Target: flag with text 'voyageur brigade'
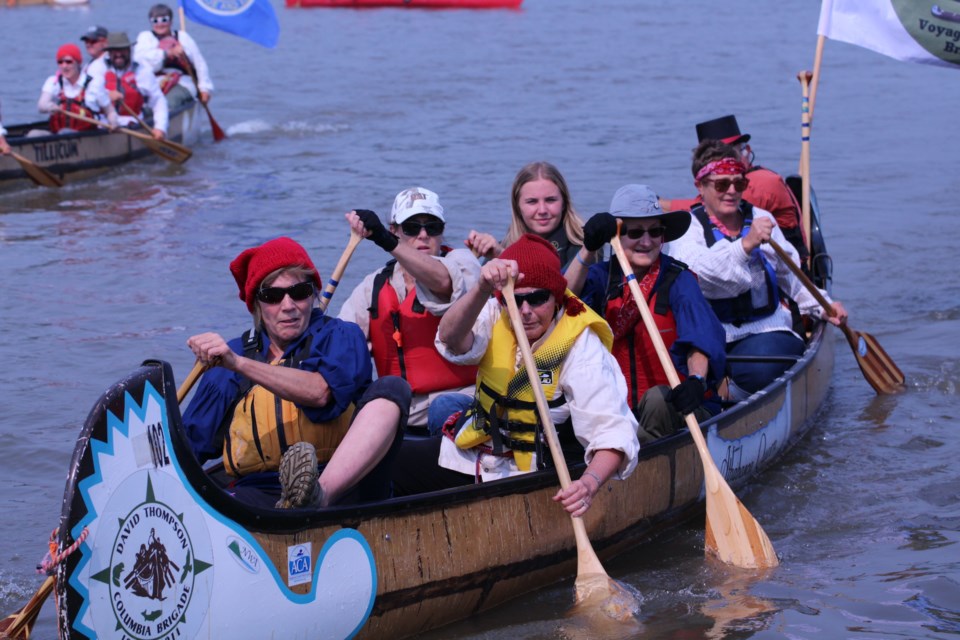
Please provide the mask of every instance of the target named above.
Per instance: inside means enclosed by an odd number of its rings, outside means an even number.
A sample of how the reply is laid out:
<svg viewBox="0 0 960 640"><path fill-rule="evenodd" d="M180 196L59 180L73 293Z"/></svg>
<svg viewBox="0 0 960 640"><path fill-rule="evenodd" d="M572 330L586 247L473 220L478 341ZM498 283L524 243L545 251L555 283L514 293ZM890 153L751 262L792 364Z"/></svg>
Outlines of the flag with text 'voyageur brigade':
<svg viewBox="0 0 960 640"><path fill-rule="evenodd" d="M958 68L960 64L960 0L823 0L817 33L828 38L864 47L899 60Z"/></svg>
<svg viewBox="0 0 960 640"><path fill-rule="evenodd" d="M179 0L187 18L201 24L240 36L269 48L276 47L279 35L279 25L276 14L269 0Z"/></svg>

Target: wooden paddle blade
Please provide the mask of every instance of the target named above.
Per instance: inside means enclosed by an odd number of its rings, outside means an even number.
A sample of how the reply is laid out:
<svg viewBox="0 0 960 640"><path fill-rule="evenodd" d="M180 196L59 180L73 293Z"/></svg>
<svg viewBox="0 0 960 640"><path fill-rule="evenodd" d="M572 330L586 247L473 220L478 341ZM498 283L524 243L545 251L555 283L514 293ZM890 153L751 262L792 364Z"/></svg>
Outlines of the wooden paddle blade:
<svg viewBox="0 0 960 640"><path fill-rule="evenodd" d="M169 140L159 140L147 134L126 128L120 128L119 130L142 141L144 145L156 154L169 161L179 164L186 162L192 155L192 150L185 146Z"/></svg>
<svg viewBox="0 0 960 640"><path fill-rule="evenodd" d="M55 586L55 580L54 576L49 576L41 585L38 590L26 605L14 613L0 621L0 638L15 640L27 640L34 625L44 602Z"/></svg>
<svg viewBox="0 0 960 640"><path fill-rule="evenodd" d="M735 495L729 485L725 482L716 483L706 482L708 493L706 503L706 536L705 549L724 563L743 568L754 569L772 568L779 565L779 559L767 535L763 529ZM719 474L715 467L712 472Z"/></svg>
<svg viewBox="0 0 960 640"><path fill-rule="evenodd" d="M21 155L15 152L10 153L21 166L33 182L38 185L48 187L60 187L64 184L62 180L46 169L40 166Z"/></svg>
<svg viewBox="0 0 960 640"><path fill-rule="evenodd" d="M858 364L865 378L878 394L892 394L904 390L905 376L872 335L854 330L845 325L841 328L854 354Z"/></svg>
<svg viewBox="0 0 960 640"><path fill-rule="evenodd" d="M206 103L201 103L207 114L212 131L214 141L217 142L224 140L227 136L215 119Z"/></svg>

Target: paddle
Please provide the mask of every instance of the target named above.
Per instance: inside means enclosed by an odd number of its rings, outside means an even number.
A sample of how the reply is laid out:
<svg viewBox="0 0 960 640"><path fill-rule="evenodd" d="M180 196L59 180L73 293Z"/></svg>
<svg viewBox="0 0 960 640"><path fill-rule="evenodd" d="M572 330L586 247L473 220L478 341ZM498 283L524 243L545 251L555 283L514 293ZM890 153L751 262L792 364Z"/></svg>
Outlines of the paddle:
<svg viewBox="0 0 960 640"><path fill-rule="evenodd" d="M355 250L363 238L357 233L351 230L350 238L342 254L329 279L319 302L319 308L325 312L344 272L347 265Z"/></svg>
<svg viewBox="0 0 960 640"><path fill-rule="evenodd" d="M153 138L154 132L153 128L149 126L146 122L125 103L121 102L120 104L128 114L135 118L140 126L149 133L151 138L156 142L156 138ZM192 154L192 150L185 146L173 141L163 140L174 149L178 150L182 154L186 154L186 157L183 161L185 162Z"/></svg>
<svg viewBox="0 0 960 640"><path fill-rule="evenodd" d="M904 389L905 376L879 344L874 337L869 334L855 331L846 324L839 327L846 337L864 377L878 394L892 394ZM835 315L833 308L814 284L776 241L772 239L768 242L783 261L816 299L831 318Z"/></svg>
<svg viewBox="0 0 960 640"><path fill-rule="evenodd" d="M632 613L639 610L639 604L631 593L607 575L590 542L583 519L571 516L577 547L578 560L577 575L575 585L577 601L583 603L588 597L592 599L600 593L606 600L610 596L626 599L627 604L617 616L625 619L632 618ZM523 327L523 323L514 296L514 282L512 276L502 290L503 298L506 303L510 320L534 394L543 429L562 488L566 489L571 482L569 471L561 449L555 427L549 413L549 407L540 380L534 358Z"/></svg>
<svg viewBox="0 0 960 640"><path fill-rule="evenodd" d="M703 467L706 490L706 550L713 552L722 562L743 568L758 569L775 567L780 563L770 541L760 525L738 499L715 464L696 418L690 413L683 416L696 445ZM642 317L648 333L654 345L671 387L676 387L680 381L669 354L639 286L619 240L619 231L623 221L617 219L618 232L610 241Z"/></svg>
<svg viewBox="0 0 960 640"><path fill-rule="evenodd" d="M29 638L30 633L45 600L56 585L54 576L48 576L33 596L24 607L0 621L0 638L17 640Z"/></svg>
<svg viewBox="0 0 960 640"><path fill-rule="evenodd" d="M60 187L64 184L62 180L49 171L26 158L18 153L11 151L10 154L21 166L33 182L41 186L52 187Z"/></svg>
<svg viewBox="0 0 960 640"><path fill-rule="evenodd" d="M157 140L150 135L119 126L116 130L138 139L151 151L169 161L179 164L186 162L192 155L192 150L185 146L169 140ZM90 123L109 130L110 126L101 121L74 113L68 113L61 109L55 109L71 118Z"/></svg>
<svg viewBox="0 0 960 640"><path fill-rule="evenodd" d="M191 78L197 91L197 98L207 113L213 136L215 142L221 141L227 137L225 133L216 121L209 108L208 104L199 100L199 96L200 92L197 73L192 63L185 53L179 59L186 68L188 74ZM180 30L186 32L186 27L184 9L182 5L179 8Z"/></svg>
<svg viewBox="0 0 960 640"><path fill-rule="evenodd" d="M812 255L811 234L810 191L810 123L809 72L803 71L798 74L798 78L801 82L803 99L802 106L800 176L801 174L801 220L803 236L806 240L808 254Z"/></svg>

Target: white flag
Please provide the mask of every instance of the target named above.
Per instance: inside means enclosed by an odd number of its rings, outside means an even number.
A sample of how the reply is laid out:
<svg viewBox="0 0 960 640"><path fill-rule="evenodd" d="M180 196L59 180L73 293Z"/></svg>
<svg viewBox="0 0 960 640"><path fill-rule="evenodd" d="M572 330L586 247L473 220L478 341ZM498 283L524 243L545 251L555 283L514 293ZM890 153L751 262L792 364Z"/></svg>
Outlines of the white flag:
<svg viewBox="0 0 960 640"><path fill-rule="evenodd" d="M823 0L817 33L828 38L864 47L899 60L957 68L960 64L960 0L839 0Z"/></svg>

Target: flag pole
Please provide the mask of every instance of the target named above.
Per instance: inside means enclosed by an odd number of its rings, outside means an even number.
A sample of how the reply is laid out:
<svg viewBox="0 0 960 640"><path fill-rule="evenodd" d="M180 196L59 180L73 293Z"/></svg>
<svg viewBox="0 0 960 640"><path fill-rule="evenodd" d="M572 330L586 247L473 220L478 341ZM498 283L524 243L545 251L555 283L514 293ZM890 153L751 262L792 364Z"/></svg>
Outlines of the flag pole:
<svg viewBox="0 0 960 640"><path fill-rule="evenodd" d="M826 38L824 35L819 35L816 46L814 62L809 92L810 92L809 113L810 120L812 125L816 95L819 82L822 59L823 55L824 45Z"/></svg>
<svg viewBox="0 0 960 640"><path fill-rule="evenodd" d="M180 26L180 30L186 31L185 15L184 8L181 3L178 8Z"/></svg>

